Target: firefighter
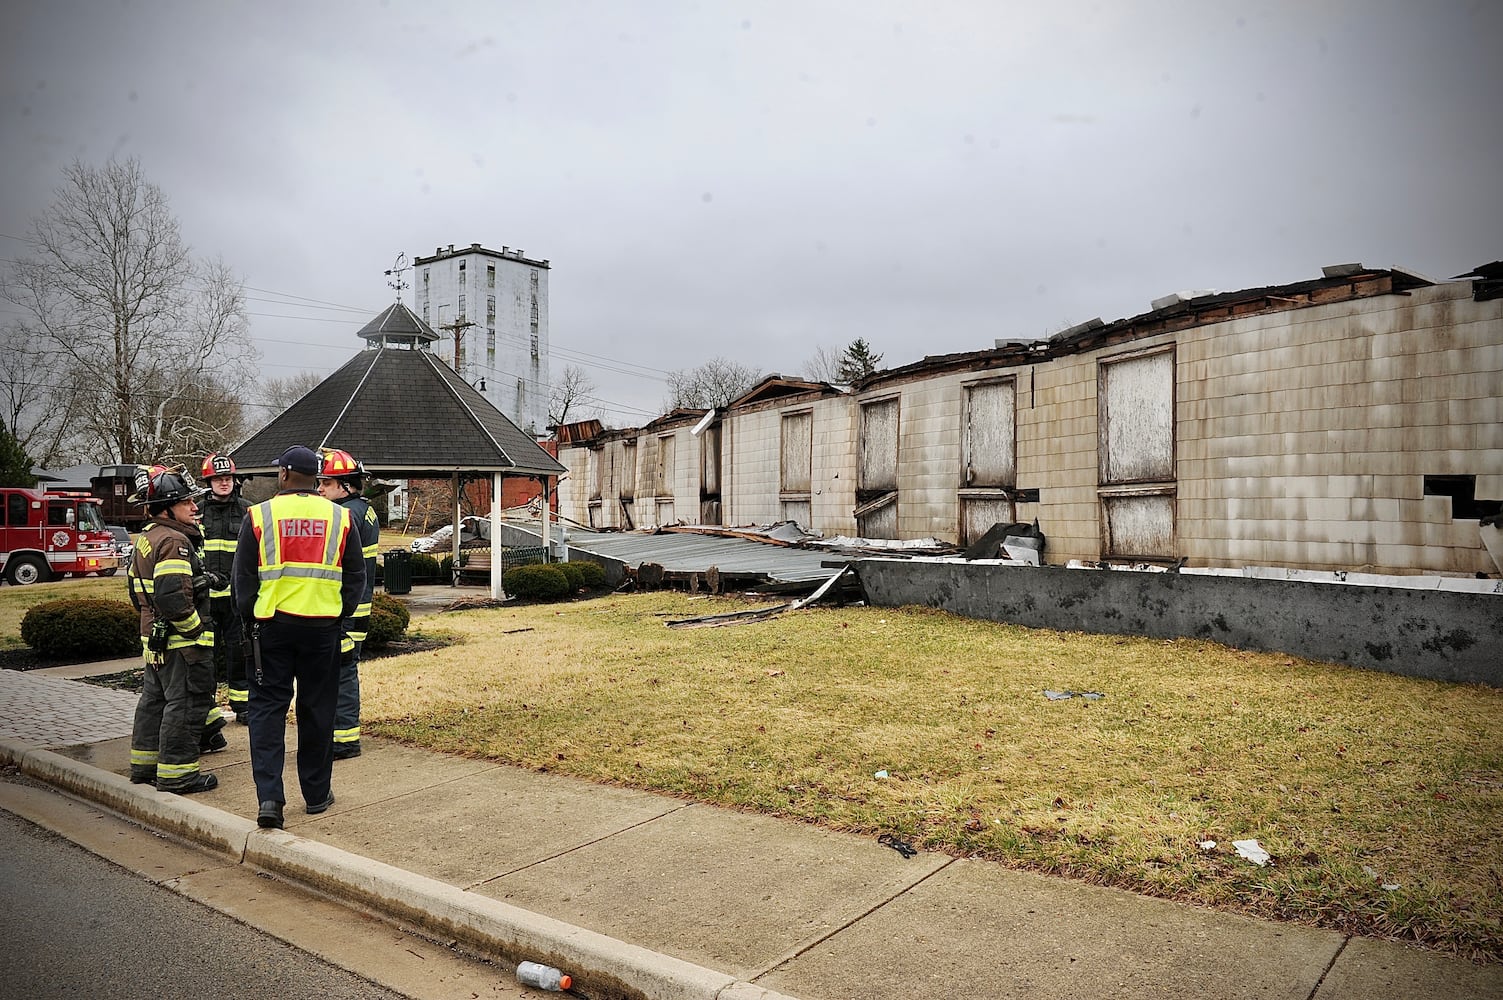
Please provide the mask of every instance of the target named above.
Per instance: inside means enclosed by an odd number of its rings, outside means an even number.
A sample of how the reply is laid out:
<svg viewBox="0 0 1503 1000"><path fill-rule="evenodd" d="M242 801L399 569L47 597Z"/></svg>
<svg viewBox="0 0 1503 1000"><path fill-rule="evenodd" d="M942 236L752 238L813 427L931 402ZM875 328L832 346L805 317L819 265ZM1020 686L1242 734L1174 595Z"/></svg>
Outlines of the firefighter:
<svg viewBox="0 0 1503 1000"><path fill-rule="evenodd" d="M359 533L366 573L366 582L360 603L352 616L344 621L340 650L339 691L333 738L333 755L335 760L357 757L361 754L359 719L360 709L359 659L369 624L380 531L378 516L361 494L365 473L362 464L344 450L330 449L323 451L317 489L322 496L346 508L352 516L355 530Z"/></svg>
<svg viewBox="0 0 1503 1000"><path fill-rule="evenodd" d="M210 584L199 551L202 539L197 523L197 500L204 495L184 469L156 466L141 470L132 502L144 504L151 518L138 537L127 571L128 592L139 613L145 660L142 691L135 713L130 755L130 780L134 783L154 783L159 790L188 794L216 788L217 776L200 770L201 749L222 749L226 742L218 730L224 723L204 725L215 705L215 684L212 659L213 633L208 617Z"/></svg>
<svg viewBox="0 0 1503 1000"><path fill-rule="evenodd" d="M234 561L233 593L237 608L247 624L252 652L248 673L248 707L252 773L258 796L258 827L283 827L286 714L295 694L298 731L297 764L299 783L308 814L321 814L332 806L332 740L337 699L342 621L353 615L365 591L365 564L351 513L315 493L320 459L307 447L293 446L277 460L279 492L269 500L251 507L243 520Z"/></svg>
<svg viewBox="0 0 1503 1000"><path fill-rule="evenodd" d="M232 571L235 548L244 514L250 505L239 493L235 462L227 455L211 453L202 460L202 477L211 490L201 511L206 569L219 577L210 593L210 603L215 637L214 664L217 679L227 683L229 706L237 722L246 723L247 687L241 621L232 601L229 582Z"/></svg>

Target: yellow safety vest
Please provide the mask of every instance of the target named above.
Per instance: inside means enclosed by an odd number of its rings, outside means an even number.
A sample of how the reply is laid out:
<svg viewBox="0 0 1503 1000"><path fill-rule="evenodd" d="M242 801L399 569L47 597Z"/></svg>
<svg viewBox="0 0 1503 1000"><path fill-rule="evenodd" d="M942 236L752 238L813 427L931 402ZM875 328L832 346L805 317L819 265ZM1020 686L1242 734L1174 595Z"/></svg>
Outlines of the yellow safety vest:
<svg viewBox="0 0 1503 1000"><path fill-rule="evenodd" d="M342 561L346 538L353 525L345 509L322 497L312 493L284 493L251 508L248 512L258 544L258 567L259 587L253 615L258 619L268 619L278 612L299 617L338 619L342 611Z"/></svg>

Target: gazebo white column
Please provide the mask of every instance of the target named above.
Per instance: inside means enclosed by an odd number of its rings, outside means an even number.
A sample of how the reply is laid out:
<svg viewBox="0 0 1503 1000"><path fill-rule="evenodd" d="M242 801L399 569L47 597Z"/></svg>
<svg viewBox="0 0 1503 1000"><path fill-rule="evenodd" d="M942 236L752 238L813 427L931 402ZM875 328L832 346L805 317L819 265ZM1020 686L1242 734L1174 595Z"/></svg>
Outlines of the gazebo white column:
<svg viewBox="0 0 1503 1000"><path fill-rule="evenodd" d="M491 598L499 600L506 599L502 581L501 537L502 533L502 490L503 474L496 471L493 475L493 486L490 519L490 538L491 544L490 575Z"/></svg>
<svg viewBox="0 0 1503 1000"><path fill-rule="evenodd" d="M453 500L451 542L451 585L457 584L460 559L461 525L460 521L461 501L460 491L461 487L459 473L455 472L452 476Z"/></svg>

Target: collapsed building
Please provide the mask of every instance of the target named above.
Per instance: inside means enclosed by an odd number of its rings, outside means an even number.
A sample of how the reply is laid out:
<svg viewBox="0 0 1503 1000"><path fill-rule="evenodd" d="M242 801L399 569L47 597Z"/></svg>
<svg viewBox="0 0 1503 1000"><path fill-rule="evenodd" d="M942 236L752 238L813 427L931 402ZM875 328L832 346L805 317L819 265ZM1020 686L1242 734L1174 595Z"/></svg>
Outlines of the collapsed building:
<svg viewBox="0 0 1503 1000"><path fill-rule="evenodd" d="M1325 268L1319 279L1232 292L1183 292L1154 301L1150 312L1109 323L1092 320L1038 342L999 341L990 349L938 356L879 372L849 388L771 375L721 411L676 410L638 428L607 429L594 422L560 429L559 460L572 471L559 487L560 514L596 529L641 529L676 524L765 524L789 519L821 535L882 539L939 539L966 547L999 522L1036 522L1047 539L1046 562L1125 563L1473 577L1499 573L1480 538L1479 523L1498 513L1503 495L1503 289L1486 266L1467 280L1437 281L1406 270L1353 264Z"/></svg>

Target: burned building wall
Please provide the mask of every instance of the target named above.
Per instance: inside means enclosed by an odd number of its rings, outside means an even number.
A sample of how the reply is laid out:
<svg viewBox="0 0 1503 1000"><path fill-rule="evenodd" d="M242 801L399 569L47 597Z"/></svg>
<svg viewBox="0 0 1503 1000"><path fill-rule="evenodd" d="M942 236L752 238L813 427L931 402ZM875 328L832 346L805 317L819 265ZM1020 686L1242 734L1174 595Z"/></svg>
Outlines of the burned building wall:
<svg viewBox="0 0 1503 1000"><path fill-rule="evenodd" d="M733 408L723 423L727 446L726 524L766 524L787 520L797 521L805 530L814 526L825 535L854 534L855 522L852 513L855 498L852 405L849 396L811 395Z"/></svg>

